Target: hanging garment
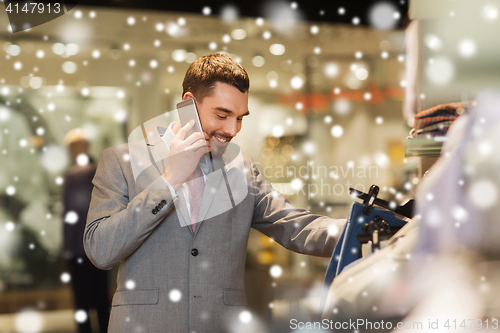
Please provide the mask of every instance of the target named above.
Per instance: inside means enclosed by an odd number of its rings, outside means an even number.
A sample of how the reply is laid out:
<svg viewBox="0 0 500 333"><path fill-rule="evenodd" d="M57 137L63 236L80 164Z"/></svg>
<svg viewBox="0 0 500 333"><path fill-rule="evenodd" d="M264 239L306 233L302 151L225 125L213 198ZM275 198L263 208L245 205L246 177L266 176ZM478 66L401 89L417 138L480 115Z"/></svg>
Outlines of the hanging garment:
<svg viewBox="0 0 500 333"><path fill-rule="evenodd" d="M456 103L442 104L418 113L415 117L414 130L410 135L414 137L427 137L444 136L453 122L462 114L471 108L473 102L460 102Z"/></svg>

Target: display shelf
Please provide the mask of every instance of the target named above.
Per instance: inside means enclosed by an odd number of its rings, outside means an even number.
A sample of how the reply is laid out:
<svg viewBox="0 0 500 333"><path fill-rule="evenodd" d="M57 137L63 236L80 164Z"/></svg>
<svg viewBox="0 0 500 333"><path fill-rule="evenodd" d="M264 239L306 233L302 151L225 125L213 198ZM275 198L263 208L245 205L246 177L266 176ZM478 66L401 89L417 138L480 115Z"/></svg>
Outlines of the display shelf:
<svg viewBox="0 0 500 333"><path fill-rule="evenodd" d="M447 139L444 137L435 137L433 138L407 138L405 142L405 156L408 157L416 156L423 157L439 157L443 143Z"/></svg>

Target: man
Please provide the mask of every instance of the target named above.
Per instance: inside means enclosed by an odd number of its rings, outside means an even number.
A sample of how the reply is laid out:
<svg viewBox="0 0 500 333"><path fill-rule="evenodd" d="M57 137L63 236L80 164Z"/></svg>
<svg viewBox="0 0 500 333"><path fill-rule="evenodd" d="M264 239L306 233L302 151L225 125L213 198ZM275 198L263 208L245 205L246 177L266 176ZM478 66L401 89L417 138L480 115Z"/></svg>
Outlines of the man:
<svg viewBox="0 0 500 333"><path fill-rule="evenodd" d="M109 300L108 293L107 272L97 269L87 258L84 251L82 240L93 187L92 182L97 168L88 156L89 140L82 128L75 128L66 134L65 141L69 151L72 163L72 167L66 173L64 179L64 194L63 198L64 206L64 256L68 261L71 274L71 282L76 310L83 311L87 314L87 320L78 323L79 333L91 333L91 328L89 309L94 308L97 314L100 332L106 332L109 319Z"/></svg>
<svg viewBox="0 0 500 333"><path fill-rule="evenodd" d="M235 332L238 318L246 303L243 278L246 251L250 227L255 228L289 249L297 252L321 256L330 256L336 242L336 235L330 235L326 229L332 225L342 228L345 222L315 215L303 209L295 208L264 179L249 157L240 154L243 168L238 168L238 157L227 159L229 142L241 129L243 116L248 115L248 100L249 78L244 68L227 55L214 54L200 58L189 67L183 83L183 99L191 98L195 99L204 133L196 133L186 138L186 134L193 125L192 121L182 127L179 121L165 128L158 127L144 139L147 152L136 150L135 144L123 145L106 149L101 155L94 183L94 189L84 239L86 253L97 267L107 269L120 262L117 291L114 296L109 328L109 332ZM239 198L242 192L231 186L239 174L245 184L246 196ZM223 167L213 166L222 160ZM140 175L135 171L144 170Z"/></svg>

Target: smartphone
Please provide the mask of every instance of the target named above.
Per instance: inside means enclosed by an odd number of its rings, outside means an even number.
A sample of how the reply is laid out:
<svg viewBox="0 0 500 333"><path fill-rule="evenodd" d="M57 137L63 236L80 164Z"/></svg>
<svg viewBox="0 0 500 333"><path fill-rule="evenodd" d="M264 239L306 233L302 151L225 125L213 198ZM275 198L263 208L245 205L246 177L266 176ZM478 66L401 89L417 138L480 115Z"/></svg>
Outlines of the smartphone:
<svg viewBox="0 0 500 333"><path fill-rule="evenodd" d="M195 123L193 127L189 130L185 137L186 138L192 134L196 132L202 132L202 128L198 113L196 106L195 100L192 98L187 98L187 99L177 104L177 109L180 121L182 126L184 126L192 119Z"/></svg>

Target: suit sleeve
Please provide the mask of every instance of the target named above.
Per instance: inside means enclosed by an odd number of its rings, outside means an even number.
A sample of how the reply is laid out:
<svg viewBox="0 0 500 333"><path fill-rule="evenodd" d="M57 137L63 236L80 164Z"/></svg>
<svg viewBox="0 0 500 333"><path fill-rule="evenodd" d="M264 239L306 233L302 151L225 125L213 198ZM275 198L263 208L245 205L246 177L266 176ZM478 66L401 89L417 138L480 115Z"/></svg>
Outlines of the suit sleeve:
<svg viewBox="0 0 500 333"><path fill-rule="evenodd" d="M327 217L313 214L307 210L294 207L285 196L274 190L270 183L266 180L254 164L255 163L251 163L252 177L250 189L255 197L255 204L252 227L267 235L286 248L295 252L324 257L330 257L332 254L338 239L346 223L346 219L334 219Z"/></svg>
<svg viewBox="0 0 500 333"><path fill-rule="evenodd" d="M96 267L103 269L110 269L121 260L127 257L140 247L145 240L173 208L173 198L162 177L157 179L131 200L129 200L127 180L121 167L118 158L113 150L109 148L102 152L93 182L94 187L84 234L84 246L87 256Z"/></svg>

